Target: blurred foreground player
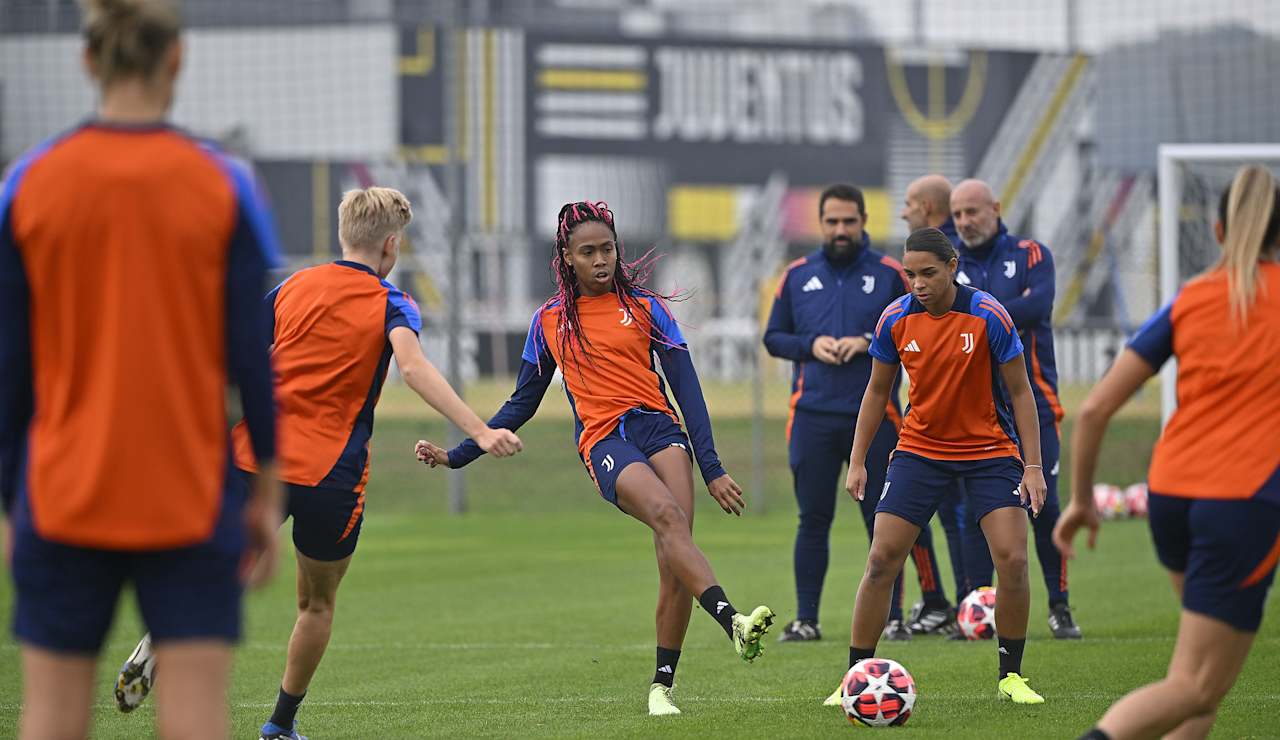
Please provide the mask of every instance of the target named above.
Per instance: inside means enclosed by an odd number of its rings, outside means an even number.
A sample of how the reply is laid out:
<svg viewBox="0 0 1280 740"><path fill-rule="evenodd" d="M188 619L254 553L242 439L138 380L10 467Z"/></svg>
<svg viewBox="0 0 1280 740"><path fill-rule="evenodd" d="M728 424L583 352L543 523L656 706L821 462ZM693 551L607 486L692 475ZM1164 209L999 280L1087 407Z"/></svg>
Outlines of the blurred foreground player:
<svg viewBox="0 0 1280 740"><path fill-rule="evenodd" d="M22 647L24 693L19 735L24 738L71 738L88 736L96 659L124 584L132 584L144 622L154 635L155 663L167 679L157 698L157 732L164 738L227 738L226 692L233 644L240 636L241 589L259 556L258 582L272 575L281 497L274 470L275 447L268 323L260 298L268 267L276 260L276 235L249 173L226 155L165 123L182 59L179 18L170 3L159 0L92 0L85 4L85 67L100 89L97 116L20 158L0 188L0 487L11 532L11 566L16 588L14 632ZM232 465L226 426L225 387L238 385L252 445L264 472L250 491Z"/></svg>
<svg viewBox="0 0 1280 740"><path fill-rule="evenodd" d="M1085 738L1121 740L1132 738L1205 738L1210 732L1220 703L1235 682L1253 645L1280 554L1280 440L1275 429L1280 409L1280 215L1280 190L1268 169L1254 165L1240 170L1220 202L1216 235L1224 250L1216 265L1184 285L1171 303L1148 320L1083 404L1072 437L1072 498L1053 535L1065 556L1072 557L1074 537L1081 527L1089 529L1089 546L1093 548L1100 524L1092 499L1093 478L1100 445L1111 417L1170 357L1177 357L1177 407L1154 448L1149 475L1149 522L1158 556L1182 602L1179 631L1166 677L1132 692L1114 704Z"/></svg>
<svg viewBox="0 0 1280 740"><path fill-rule="evenodd" d="M612 212L603 202L566 203L559 212L551 265L558 293L535 312L524 349L515 392L491 420L490 425L515 430L533 417L559 366L574 417L579 456L603 499L652 529L659 572L656 667L648 698L650 715L680 714L672 699L674 677L695 598L720 625L743 660L751 662L762 653L761 640L775 617L767 606L759 606L749 614L738 614L718 583L708 561L692 538L694 495L691 460L694 455L710 494L726 513L739 514L744 506L740 487L723 469L715 449L709 415L685 339L661 296L643 286L644 266L624 262ZM418 458L432 466L457 468L476 460L483 450L469 439L448 452L426 440L418 442ZM683 430L653 364L655 353L683 415L689 432Z"/></svg>

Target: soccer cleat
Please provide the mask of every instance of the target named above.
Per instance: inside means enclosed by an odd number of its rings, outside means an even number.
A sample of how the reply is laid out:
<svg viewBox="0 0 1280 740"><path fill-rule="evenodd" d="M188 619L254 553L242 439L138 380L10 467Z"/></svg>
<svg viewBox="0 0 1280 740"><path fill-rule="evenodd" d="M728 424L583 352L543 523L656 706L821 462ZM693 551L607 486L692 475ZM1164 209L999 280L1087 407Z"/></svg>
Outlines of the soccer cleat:
<svg viewBox="0 0 1280 740"><path fill-rule="evenodd" d="M1082 639L1082 632L1075 622L1069 605L1065 603L1058 603L1051 607L1048 619L1048 624L1055 639Z"/></svg>
<svg viewBox="0 0 1280 740"><path fill-rule="evenodd" d="M1046 700L1027 685L1027 679L1015 673L1010 673L998 682L998 695L1000 699L1010 700L1016 704L1042 704Z"/></svg>
<svg viewBox="0 0 1280 740"><path fill-rule="evenodd" d="M757 606L748 616L740 613L734 615L732 619L733 629L733 643L738 654L745 662L751 662L761 655L764 650L760 640L768 630L775 617L774 612L766 606Z"/></svg>
<svg viewBox="0 0 1280 740"><path fill-rule="evenodd" d="M648 698L649 716L661 716L678 715L682 713L675 705L672 698L673 688L654 682L650 688Z"/></svg>
<svg viewBox="0 0 1280 740"><path fill-rule="evenodd" d="M823 701L823 706L842 706L842 695L841 688L839 685L832 694Z"/></svg>
<svg viewBox="0 0 1280 740"><path fill-rule="evenodd" d="M941 608L933 607L926 607L922 602L918 602L913 608L908 623L908 630L913 634L949 634L958 630L956 623L956 611L950 606Z"/></svg>
<svg viewBox="0 0 1280 740"><path fill-rule="evenodd" d="M140 706L151 690L154 680L155 656L151 649L151 639L148 632L142 639L119 671L114 691L117 707L122 712L128 713Z"/></svg>
<svg viewBox="0 0 1280 740"><path fill-rule="evenodd" d="M261 728L259 740L308 740L306 736L301 735L296 731L297 723L295 720L292 728L286 729L268 721Z"/></svg>
<svg viewBox="0 0 1280 740"><path fill-rule="evenodd" d="M818 623L812 620L796 619L789 623L783 631L779 638L778 642L807 641L816 641L821 640L821 631Z"/></svg>
<svg viewBox="0 0 1280 740"><path fill-rule="evenodd" d="M882 634L883 639L894 641L909 641L911 638L911 634L901 619L893 619L888 622Z"/></svg>

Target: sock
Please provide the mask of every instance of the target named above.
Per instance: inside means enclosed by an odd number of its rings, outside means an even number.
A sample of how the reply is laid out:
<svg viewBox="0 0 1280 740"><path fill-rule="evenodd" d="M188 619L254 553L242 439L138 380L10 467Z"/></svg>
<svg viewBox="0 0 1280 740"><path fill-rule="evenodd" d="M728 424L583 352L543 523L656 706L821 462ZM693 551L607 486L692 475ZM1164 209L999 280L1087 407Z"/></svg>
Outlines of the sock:
<svg viewBox="0 0 1280 740"><path fill-rule="evenodd" d="M1025 644L1025 639L1013 639L998 637L999 649L999 658L1000 672L999 676L1001 680L1011 673L1017 673L1021 676L1021 665Z"/></svg>
<svg viewBox="0 0 1280 740"><path fill-rule="evenodd" d="M269 721L276 726L286 729L292 729L297 710L305 697L305 693L295 696L288 693L281 687L274 710Z"/></svg>
<svg viewBox="0 0 1280 740"><path fill-rule="evenodd" d="M849 651L849 667L852 668L854 664L861 660L874 657L875 648L865 649L850 646Z"/></svg>
<svg viewBox="0 0 1280 740"><path fill-rule="evenodd" d="M663 684L669 688L673 686L675 671L682 651L658 646L656 652L656 659L657 668L653 679L653 683Z"/></svg>
<svg viewBox="0 0 1280 740"><path fill-rule="evenodd" d="M1085 734L1081 736L1078 740L1111 740L1110 736L1106 733L1098 728L1095 727Z"/></svg>
<svg viewBox="0 0 1280 740"><path fill-rule="evenodd" d="M729 602L722 588L718 585L712 585L697 598L701 607L717 621L725 631L732 640L732 617L738 613Z"/></svg>

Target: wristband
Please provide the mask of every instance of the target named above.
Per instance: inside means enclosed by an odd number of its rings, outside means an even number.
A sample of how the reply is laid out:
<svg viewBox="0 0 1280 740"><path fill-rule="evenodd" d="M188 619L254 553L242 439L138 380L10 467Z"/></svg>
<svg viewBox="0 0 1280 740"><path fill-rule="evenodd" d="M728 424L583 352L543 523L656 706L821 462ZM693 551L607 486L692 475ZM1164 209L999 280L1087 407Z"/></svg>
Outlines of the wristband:
<svg viewBox="0 0 1280 740"><path fill-rule="evenodd" d="M1032 468L1043 469L1043 466L1040 464L1026 464L1025 463L1024 468Z"/></svg>

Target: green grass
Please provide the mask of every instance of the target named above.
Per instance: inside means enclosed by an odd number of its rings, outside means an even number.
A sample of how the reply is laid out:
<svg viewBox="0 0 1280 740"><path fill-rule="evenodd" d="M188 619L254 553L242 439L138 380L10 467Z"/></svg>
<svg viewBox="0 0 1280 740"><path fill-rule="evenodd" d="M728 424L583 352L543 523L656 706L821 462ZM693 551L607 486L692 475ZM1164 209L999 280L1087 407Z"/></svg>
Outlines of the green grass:
<svg viewBox="0 0 1280 740"><path fill-rule="evenodd" d="M514 461L482 460L468 469L469 514L447 515L446 473L417 466L409 455L415 438L441 435L441 425L411 418L393 393L377 431L366 522L356 558L342 588L332 643L300 714L301 729L314 737L635 737L665 734L686 737L833 737L851 731L838 711L819 706L845 668L847 623L868 543L851 501L842 493L821 617L828 639L812 645L769 645L760 662L743 666L714 622L696 609L677 676L677 699L685 715L656 721L646 716L645 695L654 666L652 612L657 580L646 529L599 500L574 454L569 423L562 418L538 419L521 431L527 451ZM1068 644L1048 640L1042 586L1035 586L1025 669L1049 703L1017 709L994 698L996 656L991 643L957 644L935 638L884 646L880 653L903 662L917 679L921 697L911 723L893 736L968 737L1075 737L1125 691L1163 675L1172 648L1178 606L1155 559L1143 521L1109 523L1097 553L1085 553L1072 569L1072 597L1086 640ZM779 418L767 426L765 512L734 518L723 515L704 493L700 495L695 535L739 609L767 602L785 619L794 613L791 554L795 512ZM293 619L292 579L286 574L246 601L246 638L238 654L231 695L235 737L250 737L271 711ZM1280 736L1280 626L1274 603L1244 674L1223 706L1216 738ZM151 702L130 716L116 714L108 687L141 630L133 605L125 603L101 659L95 738L149 737L154 716ZM1118 418L1106 443L1101 479L1125 485L1143 478L1157 424L1148 413ZM14 733L20 693L17 647L7 635L0 639L0 738ZM726 465L741 483L749 479L750 423L742 418L717 418L716 433ZM0 586L0 612L10 613L11 585ZM485 409L494 399L473 393L476 404Z"/></svg>

